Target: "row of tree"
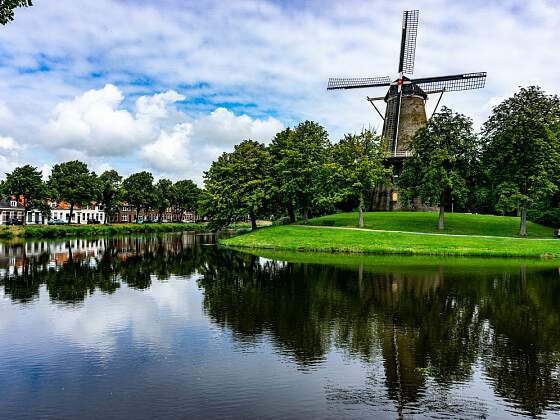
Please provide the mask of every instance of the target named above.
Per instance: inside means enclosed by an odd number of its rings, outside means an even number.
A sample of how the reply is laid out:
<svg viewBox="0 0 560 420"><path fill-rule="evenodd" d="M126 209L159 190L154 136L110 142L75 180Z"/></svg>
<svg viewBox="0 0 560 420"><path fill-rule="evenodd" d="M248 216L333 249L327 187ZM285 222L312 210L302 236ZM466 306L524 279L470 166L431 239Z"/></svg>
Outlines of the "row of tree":
<svg viewBox="0 0 560 420"><path fill-rule="evenodd" d="M358 225L363 227L363 210L372 207L376 187L383 184L397 188L404 203L412 207L419 197L424 205L440 207L439 227L443 230L445 209L453 206L458 210L473 212L520 215L520 235L526 235L526 217L545 224L560 227L560 101L557 96L545 94L540 88L532 86L521 90L495 107L480 133L476 133L471 119L445 107L417 132L411 141L413 157L405 160L401 175L393 178L393 169L386 159L382 138L368 130L344 136L338 143L332 144L325 129L316 122L306 121L278 133L268 147L250 139L239 143L231 153L223 153L205 174L205 203L213 224L219 227L236 218L249 216L255 229L257 218L280 217L286 215L294 223L297 213L306 221L311 216L336 210L358 209Z"/></svg>
<svg viewBox="0 0 560 420"><path fill-rule="evenodd" d="M50 204L51 200L67 203L70 211L69 222L71 222L75 206L86 206L94 202L104 207L107 222L115 215L124 202L135 208L137 218L142 210L158 211L158 220L162 222L162 214L169 208L178 214L187 211L197 211L200 200L201 191L192 180L181 180L174 183L167 179L161 179L155 183L152 173L145 171L135 173L124 179L114 170L108 170L99 175L89 170L87 164L76 160L54 165L48 180L44 182L41 171L30 165L21 166L6 174L6 180L0 183L0 195L16 197L22 203L27 211L33 209L40 210L45 218L50 217L51 208Z"/></svg>
<svg viewBox="0 0 560 420"><path fill-rule="evenodd" d="M554 95L546 95L538 86L523 89L494 108L480 133L476 133L471 119L444 107L411 140L413 156L405 160L401 174L397 177L386 158L383 139L369 130L347 135L335 144L330 142L327 131L317 122L306 121L278 133L268 146L252 140L245 140L218 158L204 175L205 190L200 190L190 179L173 183L165 178L155 182L150 172L138 172L124 179L113 169L98 176L82 162L72 161L55 165L47 182L43 182L40 171L28 165L14 169L0 186L4 194L20 197L27 207L49 212L48 199L68 202L71 214L76 205L82 206L94 201L103 205L110 217L123 201L135 207L138 215L142 209L157 210L161 214L169 207L182 211L198 211L209 216L212 228L220 228L234 221L249 218L255 229L257 219L283 219L293 223L300 216L306 223L309 217L341 210L358 209L358 226L363 227L363 210L372 209L376 190L383 184L397 188L404 203L412 206L420 199L423 205L440 207L439 227L444 228L444 211L451 206L460 211L520 215L520 235L526 235L526 218L560 228L560 99Z"/></svg>

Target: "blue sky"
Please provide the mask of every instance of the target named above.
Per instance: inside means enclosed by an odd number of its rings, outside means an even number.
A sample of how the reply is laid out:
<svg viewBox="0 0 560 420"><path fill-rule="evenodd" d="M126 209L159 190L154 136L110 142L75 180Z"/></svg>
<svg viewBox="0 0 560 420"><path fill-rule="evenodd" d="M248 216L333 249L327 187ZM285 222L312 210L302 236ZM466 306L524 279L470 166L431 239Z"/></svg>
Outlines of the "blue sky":
<svg viewBox="0 0 560 420"><path fill-rule="evenodd" d="M216 156L247 137L268 143L276 131L305 119L317 120L327 128L334 142L346 133L381 124L365 97L385 94L378 90L326 92L326 83L329 76L396 76L402 9L420 8L415 75L420 76L488 71L487 87L480 91L449 93L443 103L472 117L480 126L494 105L523 86L537 83L550 93L558 92L560 74L557 47L560 7L556 1L352 1L207 1L37 0L32 8L17 10L16 21L0 29L0 177L17 165L30 162L48 174L52 163L75 158L85 160L96 172L113 167L125 175L146 168L158 177L191 178L201 183L202 173ZM429 113L436 99L427 101Z"/></svg>

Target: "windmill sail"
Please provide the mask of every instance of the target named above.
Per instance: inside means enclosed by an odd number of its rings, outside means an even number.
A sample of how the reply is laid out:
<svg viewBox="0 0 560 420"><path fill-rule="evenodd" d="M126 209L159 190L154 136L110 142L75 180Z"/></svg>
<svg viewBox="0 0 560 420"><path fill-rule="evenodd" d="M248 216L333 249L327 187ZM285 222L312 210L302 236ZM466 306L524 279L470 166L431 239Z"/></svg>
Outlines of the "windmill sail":
<svg viewBox="0 0 560 420"><path fill-rule="evenodd" d="M327 90L342 89L364 88L371 87L375 87L390 86L390 79L387 75L382 77L362 78L329 78Z"/></svg>
<svg viewBox="0 0 560 420"><path fill-rule="evenodd" d="M403 11L403 18L401 42L401 47L399 59L399 67L398 72L401 73L412 74L414 69L415 54L419 11L417 10Z"/></svg>
<svg viewBox="0 0 560 420"><path fill-rule="evenodd" d="M476 73L470 73L454 75L433 77L414 79L410 81L420 87L428 94L440 91L450 92L451 91L459 91L483 88L485 86L486 76L486 72L480 72Z"/></svg>

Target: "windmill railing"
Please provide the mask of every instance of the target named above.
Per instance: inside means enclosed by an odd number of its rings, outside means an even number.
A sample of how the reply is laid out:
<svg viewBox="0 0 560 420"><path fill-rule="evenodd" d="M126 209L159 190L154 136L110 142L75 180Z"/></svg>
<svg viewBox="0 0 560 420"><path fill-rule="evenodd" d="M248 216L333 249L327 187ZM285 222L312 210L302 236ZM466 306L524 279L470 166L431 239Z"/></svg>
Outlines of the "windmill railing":
<svg viewBox="0 0 560 420"><path fill-rule="evenodd" d="M395 152L386 152L386 156L389 157L412 157L414 153L411 151L397 151Z"/></svg>

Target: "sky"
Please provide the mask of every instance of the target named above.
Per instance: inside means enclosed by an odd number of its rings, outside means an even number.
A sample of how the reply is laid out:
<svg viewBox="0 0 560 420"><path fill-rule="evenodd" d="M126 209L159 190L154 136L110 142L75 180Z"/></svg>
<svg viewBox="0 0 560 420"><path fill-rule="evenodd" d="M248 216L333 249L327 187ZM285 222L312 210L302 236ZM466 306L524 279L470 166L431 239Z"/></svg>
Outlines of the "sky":
<svg viewBox="0 0 560 420"><path fill-rule="evenodd" d="M47 178L54 163L77 159L83 160L96 172L114 168L125 176L141 170L150 170L156 178L192 179L202 186L203 173L215 158L246 138L268 143L278 131L309 118L325 126L333 143L345 134L367 128L380 129L381 121L365 97L385 95L382 89L326 91L328 77L352 77L397 76L402 10L420 9L415 71L416 77L487 71L488 77L485 89L445 94L442 104L471 117L479 128L495 105L524 86L538 84L550 94L560 91L560 57L557 38L560 33L560 2L553 0L518 0L332 1L290 1L70 0L35 0L33 7L16 10L15 22L0 27L0 179L17 166L29 163L41 169ZM429 98L426 109L430 114L438 98Z"/></svg>

